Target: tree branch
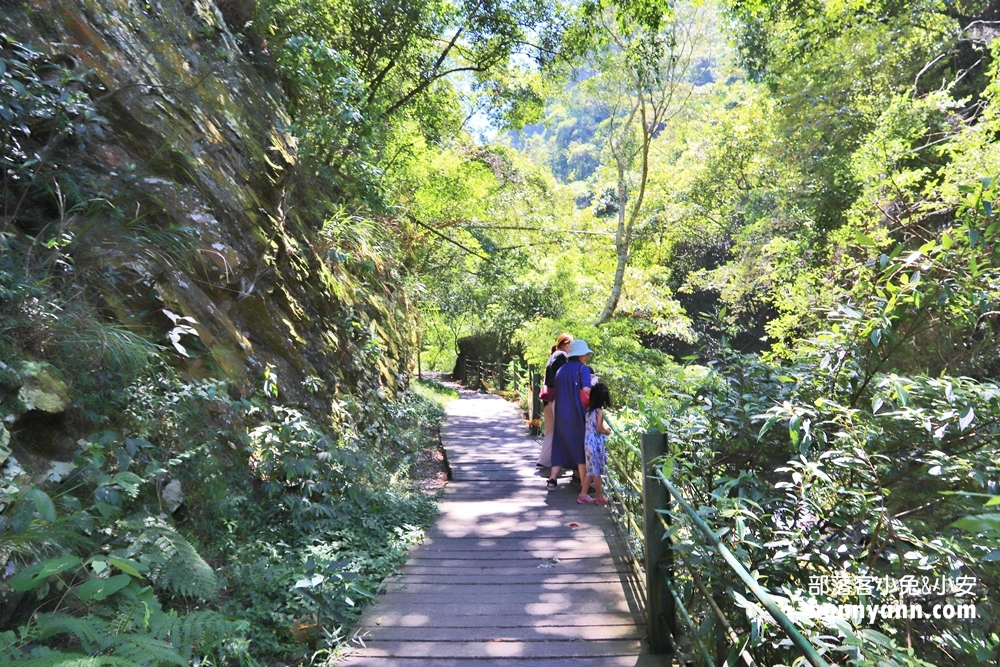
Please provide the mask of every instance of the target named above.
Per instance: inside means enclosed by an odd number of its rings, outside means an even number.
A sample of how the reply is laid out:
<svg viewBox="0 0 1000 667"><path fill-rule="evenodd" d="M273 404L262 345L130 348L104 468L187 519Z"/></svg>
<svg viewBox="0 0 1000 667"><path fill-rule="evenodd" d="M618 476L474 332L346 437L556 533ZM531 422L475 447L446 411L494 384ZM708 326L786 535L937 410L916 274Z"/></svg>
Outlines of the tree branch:
<svg viewBox="0 0 1000 667"><path fill-rule="evenodd" d="M458 247L467 253L490 263L490 259L477 253L459 242L443 234L433 227L421 222L411 215L407 215L408 219L415 224L429 231L435 235Z"/></svg>
<svg viewBox="0 0 1000 667"><path fill-rule="evenodd" d="M387 116L392 114L411 100L434 82L450 74L462 71L482 71L486 68L480 66L455 68L441 72L438 71L462 34L464 29L460 27L455 33L421 82L408 93L388 108L385 112Z"/></svg>

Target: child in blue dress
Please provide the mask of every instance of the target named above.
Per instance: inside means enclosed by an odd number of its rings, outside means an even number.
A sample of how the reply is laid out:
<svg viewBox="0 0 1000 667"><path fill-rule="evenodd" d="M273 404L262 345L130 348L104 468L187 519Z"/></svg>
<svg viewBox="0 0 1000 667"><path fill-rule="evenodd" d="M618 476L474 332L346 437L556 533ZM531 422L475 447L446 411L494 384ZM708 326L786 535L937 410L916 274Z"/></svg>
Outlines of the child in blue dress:
<svg viewBox="0 0 1000 667"><path fill-rule="evenodd" d="M588 503L592 502L597 505L607 505L607 497L603 494L602 483L602 476L606 471L607 460L605 445L605 436L612 432L603 422L603 409L611 406L610 394L606 384L598 383L591 388L589 406L586 413L585 440L586 476L582 481L583 492L578 498L578 503ZM592 482L595 489L595 497L591 498L587 493Z"/></svg>

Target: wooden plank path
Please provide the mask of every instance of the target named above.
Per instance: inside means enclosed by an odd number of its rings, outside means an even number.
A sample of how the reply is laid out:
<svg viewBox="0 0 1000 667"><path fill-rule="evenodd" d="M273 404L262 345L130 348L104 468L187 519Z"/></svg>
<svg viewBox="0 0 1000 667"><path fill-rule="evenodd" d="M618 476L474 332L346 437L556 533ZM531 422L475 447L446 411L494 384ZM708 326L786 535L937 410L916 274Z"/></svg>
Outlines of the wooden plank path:
<svg viewBox="0 0 1000 667"><path fill-rule="evenodd" d="M414 548L406 565L384 582L376 601L367 608L353 634L365 645L340 662L345 667L522 667L528 664L582 667L658 667L671 664L668 659L649 655L635 579L616 544L616 533L606 508L575 503L579 488L562 481L557 491L547 492L533 465L539 450L513 405L496 396L460 390L461 400L450 402L442 437L453 475L436 521L421 544Z"/></svg>

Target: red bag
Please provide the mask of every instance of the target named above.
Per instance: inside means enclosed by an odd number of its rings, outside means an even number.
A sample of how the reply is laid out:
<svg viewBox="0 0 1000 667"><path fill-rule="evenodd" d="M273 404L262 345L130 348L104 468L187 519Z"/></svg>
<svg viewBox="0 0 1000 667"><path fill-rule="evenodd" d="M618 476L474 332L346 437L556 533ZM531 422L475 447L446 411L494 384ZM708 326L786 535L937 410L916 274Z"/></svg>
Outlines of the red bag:
<svg viewBox="0 0 1000 667"><path fill-rule="evenodd" d="M582 405L585 410L589 410L590 396L590 392L586 390L589 388L581 388L579 395L580 400ZM583 364L581 364L580 371L580 383L582 386L582 372Z"/></svg>

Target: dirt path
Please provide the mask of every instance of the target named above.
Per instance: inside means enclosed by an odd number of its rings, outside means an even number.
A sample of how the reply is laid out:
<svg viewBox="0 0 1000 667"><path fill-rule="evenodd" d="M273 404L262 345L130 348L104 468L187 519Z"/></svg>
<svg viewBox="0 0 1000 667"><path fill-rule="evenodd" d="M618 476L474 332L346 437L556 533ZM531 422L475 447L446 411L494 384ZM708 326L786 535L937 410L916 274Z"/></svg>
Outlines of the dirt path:
<svg viewBox="0 0 1000 667"><path fill-rule="evenodd" d="M670 662L647 654L641 615L633 595L633 576L613 545L615 532L605 508L576 504L577 488L562 483L556 491L546 492L543 479L535 475L536 441L530 437L514 407L497 396L461 391L461 399L448 405L448 419L441 435L453 473L437 521L398 574L387 579L376 602L368 607L358 626L358 635L365 646L340 663L348 667L492 667L534 664L586 667L656 667Z"/></svg>

